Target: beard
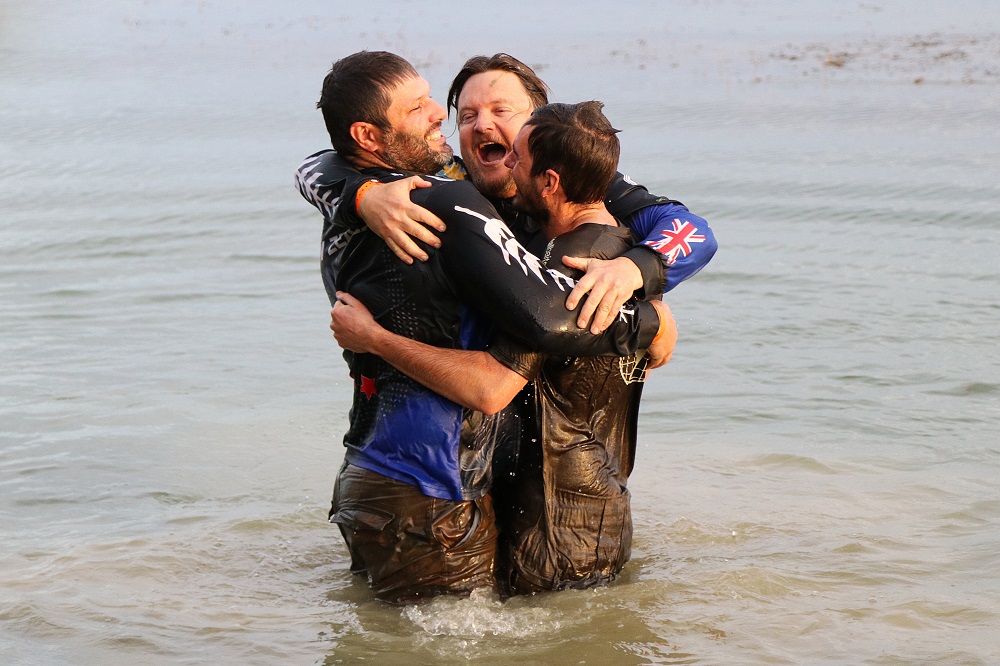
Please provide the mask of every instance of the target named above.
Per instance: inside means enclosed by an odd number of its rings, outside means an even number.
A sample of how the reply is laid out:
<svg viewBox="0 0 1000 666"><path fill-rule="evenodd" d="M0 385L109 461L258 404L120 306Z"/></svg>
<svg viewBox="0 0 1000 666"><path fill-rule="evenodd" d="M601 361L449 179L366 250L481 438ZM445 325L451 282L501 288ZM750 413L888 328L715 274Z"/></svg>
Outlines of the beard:
<svg viewBox="0 0 1000 666"><path fill-rule="evenodd" d="M518 186L512 202L514 208L530 216L531 218L544 227L548 222L551 214L545 205L539 193L534 187L534 182L529 182L524 184L523 188Z"/></svg>
<svg viewBox="0 0 1000 666"><path fill-rule="evenodd" d="M516 186L509 170L505 169L502 173L485 174L474 161L465 161L465 166L469 179L480 193L487 197L498 199L509 197L511 192L515 190Z"/></svg>
<svg viewBox="0 0 1000 666"><path fill-rule="evenodd" d="M427 136L440 130L440 123L421 136L410 132L390 130L386 133L384 140L384 146L381 157L386 163L395 168L422 174L432 174L438 171L452 160L453 154L452 148L446 143L440 151L433 151L427 140Z"/></svg>
<svg viewBox="0 0 1000 666"><path fill-rule="evenodd" d="M464 159L468 151L469 159L464 160L468 178L480 193L489 198L500 199L512 197L516 189L511 170L503 166L494 166L488 169L482 166L479 160L493 162L501 160L509 149L505 141L499 133L483 133L475 132L469 137L464 137L462 148ZM479 148L471 148L472 144Z"/></svg>

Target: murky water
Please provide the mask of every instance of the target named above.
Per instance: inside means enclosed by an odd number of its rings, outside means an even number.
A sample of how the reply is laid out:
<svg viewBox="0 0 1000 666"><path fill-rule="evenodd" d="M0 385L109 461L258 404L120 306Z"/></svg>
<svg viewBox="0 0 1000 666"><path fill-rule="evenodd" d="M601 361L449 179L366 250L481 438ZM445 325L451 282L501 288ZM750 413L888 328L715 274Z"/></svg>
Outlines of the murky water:
<svg viewBox="0 0 1000 666"><path fill-rule="evenodd" d="M0 661L13 664L258 663L500 664L988 664L1000 662L1000 355L1000 212L1000 11L990 2L963 1L935 9L898 2L684 2L612 8L594 3L507 3L501 17L444 3L389 2L383 14L317 1L264 9L233 2L1 2L0 7L0 502ZM350 383L327 328L328 308L317 271L319 220L291 187L293 166L327 141L314 101L330 61L359 48L387 48L413 59L442 99L453 74L468 55L506 50L537 66L561 101L600 98L622 134L625 170L655 191L680 199L712 222L722 247L710 267L670 296L682 337L672 363L647 384L634 489L634 559L610 588L499 601L486 595L401 609L375 603L363 582L351 578L340 536L324 519L350 400Z"/></svg>

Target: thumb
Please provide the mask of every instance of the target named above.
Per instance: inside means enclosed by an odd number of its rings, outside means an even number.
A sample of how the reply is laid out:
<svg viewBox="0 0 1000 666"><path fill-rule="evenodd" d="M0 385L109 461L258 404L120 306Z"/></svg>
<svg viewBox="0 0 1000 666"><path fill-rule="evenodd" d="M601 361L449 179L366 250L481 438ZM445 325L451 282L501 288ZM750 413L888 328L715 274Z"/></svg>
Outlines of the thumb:
<svg viewBox="0 0 1000 666"><path fill-rule="evenodd" d="M588 269L591 259L586 257L581 257L563 256L562 259L563 263L567 266L578 270L585 271Z"/></svg>
<svg viewBox="0 0 1000 666"><path fill-rule="evenodd" d="M335 295L337 300L342 304L346 306L353 306L358 303L357 299L350 294L346 292L337 291Z"/></svg>

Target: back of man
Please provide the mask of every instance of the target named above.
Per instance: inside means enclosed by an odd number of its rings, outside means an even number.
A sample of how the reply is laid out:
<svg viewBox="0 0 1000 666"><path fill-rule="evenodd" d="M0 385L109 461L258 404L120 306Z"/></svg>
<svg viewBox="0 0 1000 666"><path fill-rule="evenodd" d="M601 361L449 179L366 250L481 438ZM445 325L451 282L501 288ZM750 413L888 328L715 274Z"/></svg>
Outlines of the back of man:
<svg viewBox="0 0 1000 666"><path fill-rule="evenodd" d="M506 421L516 429L497 450L494 465L493 499L500 531L496 574L505 595L571 588L586 588L612 581L629 558L632 532L630 497L626 484L634 462L639 402L642 389L643 368L634 366L632 357L566 357L528 353L514 345L500 344L489 350L494 357L532 381L510 408L517 416ZM626 229L585 225L554 240L554 251L611 259L630 249L633 241Z"/></svg>
<svg viewBox="0 0 1000 666"><path fill-rule="evenodd" d="M627 482L634 458L637 416L644 370L625 358L603 357L583 358L528 352L505 340L488 351L501 364L530 380L530 388L514 401L520 428L496 450L493 493L500 531L498 581L507 594L590 587L613 580L629 557L632 529ZM542 222L542 230L550 240L544 254L545 265L567 255L611 259L629 250L634 240L628 230L616 226L601 199L617 168L619 146L615 130L604 116L599 101L573 105L553 104L537 109L518 134L507 159L518 190L513 203Z"/></svg>

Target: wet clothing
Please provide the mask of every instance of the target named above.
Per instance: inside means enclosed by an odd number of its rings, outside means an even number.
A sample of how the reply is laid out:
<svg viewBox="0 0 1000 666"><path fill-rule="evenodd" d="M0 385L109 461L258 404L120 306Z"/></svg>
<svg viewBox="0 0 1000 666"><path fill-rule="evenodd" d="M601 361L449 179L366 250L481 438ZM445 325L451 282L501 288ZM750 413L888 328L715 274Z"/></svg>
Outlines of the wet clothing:
<svg viewBox="0 0 1000 666"><path fill-rule="evenodd" d="M475 283L461 280L452 294L503 326L512 339L509 347L511 364L522 363L522 369L539 378L530 384L517 400L527 409L508 408L492 418L475 415L480 425L472 425L470 411L450 412L446 409L425 409L425 403L439 408L448 402L405 378L378 359L364 361L378 366L372 372L390 380L390 385L414 384L394 393L391 410L398 419L382 430L384 437L378 446L351 444L366 437L356 438L355 416L362 432L371 421L371 407L360 402L360 392L372 399L376 386L371 376L354 373L356 388L351 431L345 439L348 449L347 460L361 461L369 469L411 484L426 492L435 492L434 484L422 483L418 476L408 474L420 465L410 467L406 476L398 476L388 463L398 464L397 449L418 454L407 461L435 461L434 470L445 470L439 478L459 479L462 500L453 499L456 511L471 511L468 503L477 501L490 483L490 455L496 442L505 442L502 458L512 460L520 474L513 491L505 495L506 531L519 537L500 549L501 555L518 562L516 580L506 575L519 592L575 585L586 586L611 579L628 558L631 527L625 483L634 453L635 433L635 413L620 424L629 432L615 435L615 416L602 420L596 431L604 445L595 445L597 454L604 450L606 473L589 479L592 492L588 495L579 493L575 504L565 499L563 488L574 488L575 478L564 471L545 483L541 461L545 458L558 466L555 439L550 450L520 448L522 443L556 435L554 430L538 430L557 421L543 406L557 404L560 390L576 397L572 389L587 386L587 377L600 377L619 365L619 358L590 359L553 357L544 362L530 351L540 347L566 354L593 354L602 352L569 348L565 341L548 338L546 326L533 323L527 328L513 319L504 299L488 297L484 305L479 288L461 289ZM705 220L691 214L681 203L657 197L619 174L608 193L608 209L629 223L642 243L637 245L623 232L628 241L607 256L628 255L643 273L644 285L637 296L662 293L698 271L715 253L715 239ZM359 235L381 248L380 262L387 262L391 256L380 239L367 230L354 208L355 195L360 184L373 177L383 180L407 174L353 172L333 151L323 151L307 158L295 174L300 192L324 214L323 255L324 282L332 298L334 289L347 290L365 302L384 326L398 332L387 321L412 321L416 308L404 308L400 315L392 304L385 308L386 318L380 319L371 304L357 289L342 281L342 271L348 264L349 249ZM485 220L484 232L494 242L493 253L499 246L507 267L518 267L523 276L550 277L557 284L572 285L560 276L569 272L558 259L564 254L586 255L586 251L553 253L559 277L542 268L536 257L542 253L546 241L528 216L513 210L509 200L491 201L510 227ZM438 423L462 421L462 427L442 430L448 443L442 450L453 451L455 429L460 430L457 459L446 459L443 468L435 463L442 457L435 454L425 458L431 437L418 444L390 435L409 432L404 426L430 412ZM459 308L462 334L448 342L446 335L429 342L438 346L482 349L486 329L471 309ZM505 272L502 267L477 266L482 255L470 245L448 239L448 233L443 239L443 250L453 243L467 251L459 253L466 261L457 269L452 266L453 275L510 277L518 272ZM360 541L354 534L373 534L360 528L348 512L339 508L350 504L342 494L335 496L331 519L339 523L356 562L360 556L353 544ZM584 543L562 560L550 558L553 549L530 551L540 542L541 533L562 538L577 538ZM539 518L539 529L533 532L508 516L518 510L517 493L535 493L536 499L525 499L524 508ZM558 459L577 462L582 471L598 459L581 455L595 447L579 446L577 440L561 440L568 448ZM386 563L365 563L358 566L367 570L378 595L386 599L396 593L377 584L374 570L398 570ZM587 394L602 397L573 413L604 408L603 400L621 400L592 386ZM467 592L461 581L452 580L435 588L430 582L422 583L429 590ZM637 347L620 342L612 349L605 347L604 353L629 354ZM532 390L537 387L558 392L549 399L537 402ZM556 309L551 315L567 315L561 296L550 301ZM370 492L352 484L352 503ZM492 558L483 557L475 578L492 565ZM432 207L420 200L428 190L415 190L411 196L415 202ZM631 449L627 456L613 444L631 441ZM593 561L579 555L580 548L598 553ZM449 235L454 225L440 210L431 209L449 225ZM637 407L640 383L630 389ZM512 284L506 295L517 295L522 287ZM567 319L568 332L575 330L575 315ZM400 407L404 398L415 405L409 411ZM474 543L464 542L464 547L483 553ZM593 529L594 514L601 516L599 529ZM628 468L622 475L619 461L628 460ZM433 257L431 262L450 263L446 257ZM567 529L558 532L546 526L565 525ZM437 297L427 296L427 305L438 303ZM444 582L449 576L442 568L438 578ZM378 454L381 463L364 462ZM507 574L516 571L511 564L504 569ZM347 355L354 371L358 362ZM417 519L412 516L399 519L403 523ZM429 543L435 539L424 537L414 537ZM528 463L536 453L536 467ZM628 319L628 307L623 309L623 319ZM416 280L404 280L400 283L415 284ZM352 450L364 450L364 454L353 454ZM534 251L535 257L525 251L525 247ZM424 510L418 507L416 513L423 516ZM546 497L561 499L548 503Z"/></svg>
<svg viewBox="0 0 1000 666"><path fill-rule="evenodd" d="M337 478L332 505L332 522L338 524L352 558L351 571L366 576L378 599L396 603L412 602L439 594L466 594L477 588L494 586L493 562L497 545L497 534L491 498L488 494L475 500L456 502L424 495L415 486L395 480L345 462Z"/></svg>
<svg viewBox="0 0 1000 666"><path fill-rule="evenodd" d="M585 588L613 581L629 558L632 532L628 478L634 464L638 412L645 366L634 359L604 356L571 357L533 352L504 339L488 350L498 361L531 381L504 412L510 426L499 439L495 454L493 495L500 537L496 571L502 592L508 595L569 588ZM623 229L597 225L583 225L553 240L552 257L570 254L608 258L616 257L631 246L631 236Z"/></svg>
<svg viewBox="0 0 1000 666"><path fill-rule="evenodd" d="M429 250L430 260L407 265L397 259L382 240L367 230L353 236L344 247L339 247L337 226L327 226L322 275L332 301L337 290L349 292L365 304L379 323L392 332L438 347L485 350L495 322L499 329L531 348L564 349L579 355L628 353L647 346L659 327L657 312L647 303L633 304L607 333L597 336L575 326L576 315L563 305L573 281L560 271L541 268L540 260L520 246L490 205L468 182L432 178L433 186L413 191L413 199L435 213L448 225L439 250ZM474 437L461 438L463 421L469 418L461 407L412 380L375 355L346 353L355 383L355 398L350 414L350 427L345 439L347 462L416 486L426 495L459 501L481 497L489 485L489 452L482 451L489 433L478 427ZM402 177L384 170L368 169L365 174L381 178Z"/></svg>

